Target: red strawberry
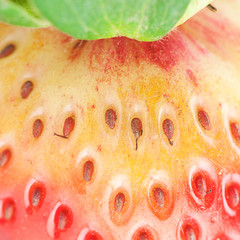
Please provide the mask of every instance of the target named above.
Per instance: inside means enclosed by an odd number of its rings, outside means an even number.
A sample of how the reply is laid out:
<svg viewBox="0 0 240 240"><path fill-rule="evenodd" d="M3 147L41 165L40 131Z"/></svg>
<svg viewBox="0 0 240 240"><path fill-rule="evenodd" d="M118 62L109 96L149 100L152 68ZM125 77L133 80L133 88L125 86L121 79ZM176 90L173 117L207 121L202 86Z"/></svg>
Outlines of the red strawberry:
<svg viewBox="0 0 240 240"><path fill-rule="evenodd" d="M214 4L218 9L217 14L206 9L161 40L155 42L143 43L124 38L82 42L64 35L53 28L33 30L1 25L0 30L0 174L0 240L44 240L57 238L71 240L213 240L240 239L240 91L240 31L239 18L240 0L218 0Z"/></svg>

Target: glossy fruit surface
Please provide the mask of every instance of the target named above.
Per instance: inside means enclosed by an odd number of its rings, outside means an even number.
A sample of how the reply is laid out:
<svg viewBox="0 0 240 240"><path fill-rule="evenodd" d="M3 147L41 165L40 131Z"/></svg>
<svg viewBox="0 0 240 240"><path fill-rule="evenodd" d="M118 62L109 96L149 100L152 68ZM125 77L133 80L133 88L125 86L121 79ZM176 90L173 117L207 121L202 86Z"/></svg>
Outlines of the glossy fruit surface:
<svg viewBox="0 0 240 240"><path fill-rule="evenodd" d="M70 240L164 240L168 239L187 240L220 240L231 239L236 240L240 238L240 93L240 30L239 17L240 1L233 0L229 1L220 0L213 3L218 9L217 14L206 9L161 40L150 43L139 42L124 38L93 41L82 41L71 38L51 28L40 30L23 29L4 25L0 25L0 181L0 240L22 239L27 240L65 239Z"/></svg>

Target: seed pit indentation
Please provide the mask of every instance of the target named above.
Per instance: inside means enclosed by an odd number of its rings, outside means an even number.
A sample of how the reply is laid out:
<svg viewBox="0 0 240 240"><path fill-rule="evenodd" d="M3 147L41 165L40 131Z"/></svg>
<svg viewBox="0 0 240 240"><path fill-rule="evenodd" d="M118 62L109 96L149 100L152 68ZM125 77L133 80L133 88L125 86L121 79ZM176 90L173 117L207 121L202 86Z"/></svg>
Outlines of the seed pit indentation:
<svg viewBox="0 0 240 240"><path fill-rule="evenodd" d="M103 239L100 234L95 231L89 231L84 238L84 240L103 240Z"/></svg>
<svg viewBox="0 0 240 240"><path fill-rule="evenodd" d="M230 184L226 187L225 194L226 200L230 208L235 210L236 208L240 207L240 185L239 185L236 183L232 183Z"/></svg>
<svg viewBox="0 0 240 240"><path fill-rule="evenodd" d="M33 131L32 131L34 139L35 138L37 138L41 136L43 129L44 128L43 123L40 119L36 119L33 124Z"/></svg>
<svg viewBox="0 0 240 240"><path fill-rule="evenodd" d="M187 217L182 223L180 227L180 232L179 232L181 240L199 240L201 235L201 231L199 225L196 220L191 218Z"/></svg>
<svg viewBox="0 0 240 240"><path fill-rule="evenodd" d="M230 122L230 127L231 133L233 137L236 141L236 142L240 143L240 128L238 123L236 122L232 122L231 124Z"/></svg>
<svg viewBox="0 0 240 240"><path fill-rule="evenodd" d="M173 211L174 207L174 196L173 192L166 184L162 182L155 181L151 183L150 184L148 191L148 203L151 210L160 220L165 220L170 217Z"/></svg>
<svg viewBox="0 0 240 240"><path fill-rule="evenodd" d="M0 59L5 58L9 56L14 52L16 48L14 44L9 44L3 48L0 53Z"/></svg>
<svg viewBox="0 0 240 240"><path fill-rule="evenodd" d="M115 198L114 207L114 208L117 213L121 213L124 207L126 201L125 196L123 193L118 193Z"/></svg>
<svg viewBox="0 0 240 240"><path fill-rule="evenodd" d="M73 130L75 126L75 121L74 117L69 117L65 119L63 130L63 136L68 137L69 137L69 136Z"/></svg>
<svg viewBox="0 0 240 240"><path fill-rule="evenodd" d="M206 130L210 130L211 128L211 124L209 116L207 112L203 110L199 110L198 113L198 120L202 127Z"/></svg>
<svg viewBox="0 0 240 240"><path fill-rule="evenodd" d="M152 233L148 228L149 227L144 227L146 226L142 227L141 227L138 229L136 231L133 235L132 240L154 240L154 237Z"/></svg>
<svg viewBox="0 0 240 240"><path fill-rule="evenodd" d="M42 205L46 195L46 189L42 182L37 181L35 182L34 182L29 191L29 200L31 207L35 209L39 209Z"/></svg>
<svg viewBox="0 0 240 240"><path fill-rule="evenodd" d="M2 151L0 155L0 167L4 167L10 160L11 159L12 153L10 149L6 149Z"/></svg>
<svg viewBox="0 0 240 240"><path fill-rule="evenodd" d="M133 207L132 203L132 199L129 190L124 187L119 185L116 189L112 184L112 191L110 194L109 199L109 206L110 218L114 224L119 226L127 223L130 218L132 215ZM110 190L111 192L111 189L109 189Z"/></svg>
<svg viewBox="0 0 240 240"><path fill-rule="evenodd" d="M34 86L33 87L33 83L31 81L27 81L25 82L24 82L21 88L21 95L22 99L24 99L28 98L28 97L32 91Z"/></svg>
<svg viewBox="0 0 240 240"><path fill-rule="evenodd" d="M85 162L83 168L83 177L86 182L90 182L92 178L94 171L94 165L92 161L89 160Z"/></svg>
<svg viewBox="0 0 240 240"><path fill-rule="evenodd" d="M148 235L146 232L142 232L141 234L140 232L139 240L149 240Z"/></svg>
<svg viewBox="0 0 240 240"><path fill-rule="evenodd" d="M105 121L107 125L110 129L114 129L116 125L117 117L117 116L116 112L112 109L107 109L105 113Z"/></svg>
<svg viewBox="0 0 240 240"><path fill-rule="evenodd" d="M61 205L57 210L55 217L55 224L56 230L63 231L64 231L71 226L73 219L73 214L70 208L64 205L65 206Z"/></svg>
<svg viewBox="0 0 240 240"><path fill-rule="evenodd" d="M50 237L55 238L59 238L61 233L67 231L71 226L73 222L73 218L74 216L72 211L67 205L63 204L60 202L58 202L50 214L48 218L47 225L47 231Z"/></svg>
<svg viewBox="0 0 240 240"><path fill-rule="evenodd" d="M183 239L190 240L197 240L197 237L193 229L190 225L187 225L184 229L184 234L185 238Z"/></svg>
<svg viewBox="0 0 240 240"><path fill-rule="evenodd" d="M203 210L210 207L213 204L215 196L215 192L216 184L212 177L211 176L207 171L201 169L196 171L191 174L190 175L190 195L192 198L193 202L199 209Z"/></svg>
<svg viewBox="0 0 240 240"><path fill-rule="evenodd" d="M10 221L15 217L16 207L15 203L11 198L7 198L3 200L3 204L2 208L3 214L2 214L4 222L5 221Z"/></svg>

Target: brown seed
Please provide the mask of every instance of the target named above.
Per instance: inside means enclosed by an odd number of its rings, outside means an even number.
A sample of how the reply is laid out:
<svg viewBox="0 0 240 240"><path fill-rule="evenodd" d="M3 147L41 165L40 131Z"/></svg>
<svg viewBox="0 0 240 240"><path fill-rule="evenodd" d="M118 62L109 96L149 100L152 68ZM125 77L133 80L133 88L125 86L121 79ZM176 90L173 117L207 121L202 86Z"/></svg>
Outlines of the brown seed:
<svg viewBox="0 0 240 240"><path fill-rule="evenodd" d="M165 201L164 192L159 188L154 188L153 193L154 198L159 207L161 207L161 209L164 205L164 199Z"/></svg>
<svg viewBox="0 0 240 240"><path fill-rule="evenodd" d="M44 127L42 121L39 119L38 119L34 121L33 126L33 134L34 138L37 138L41 136L42 132Z"/></svg>
<svg viewBox="0 0 240 240"><path fill-rule="evenodd" d="M134 118L133 120L132 118L131 125L132 131L136 139L138 139L142 134L143 133L142 124L141 120L138 118Z"/></svg>
<svg viewBox="0 0 240 240"><path fill-rule="evenodd" d="M38 209L39 208L40 208L42 204L46 194L46 190L43 186L42 184L37 184L40 185L33 189L33 190L31 198L31 203L33 207Z"/></svg>
<svg viewBox="0 0 240 240"><path fill-rule="evenodd" d="M63 205L59 207L56 213L56 214L55 218L56 230L58 230L60 234L61 231L64 231L72 225L73 218L73 214L71 209L68 207L64 205Z"/></svg>
<svg viewBox="0 0 240 240"><path fill-rule="evenodd" d="M65 229L66 224L67 220L67 215L63 212L61 212L59 218L58 225L58 229L62 230Z"/></svg>
<svg viewBox="0 0 240 240"><path fill-rule="evenodd" d="M240 129L238 123L234 122L230 124L230 127L231 133L234 139L239 143L240 143Z"/></svg>
<svg viewBox="0 0 240 240"><path fill-rule="evenodd" d="M135 148L137 151L138 147L138 140L143 133L142 123L140 119L138 118L134 118L133 120L132 118L131 125L132 132L136 139L136 148Z"/></svg>
<svg viewBox="0 0 240 240"><path fill-rule="evenodd" d="M238 184L234 183L231 185L230 185L226 188L226 192L225 196L228 204L232 209L235 209L239 207L240 205L240 186Z"/></svg>
<svg viewBox="0 0 240 240"><path fill-rule="evenodd" d="M94 170L94 166L92 161L89 161L85 162L85 163L83 167L83 176L85 181L87 182L91 181Z"/></svg>
<svg viewBox="0 0 240 240"><path fill-rule="evenodd" d="M0 59L7 57L12 54L15 50L15 45L11 44L10 44L6 46L1 50L0 55Z"/></svg>
<svg viewBox="0 0 240 240"><path fill-rule="evenodd" d="M63 130L63 135L66 137L68 137L73 130L75 125L75 121L73 117L67 117L69 118L65 119Z"/></svg>
<svg viewBox="0 0 240 240"><path fill-rule="evenodd" d="M185 239L188 240L197 240L197 237L193 229L190 225L189 225L185 227L184 231Z"/></svg>
<svg viewBox="0 0 240 240"><path fill-rule="evenodd" d="M203 176L202 175L198 175L195 180L195 185L198 196L199 194L201 197L205 197L208 191L207 189L207 185L205 180Z"/></svg>
<svg viewBox="0 0 240 240"><path fill-rule="evenodd" d="M174 130L174 126L173 122L169 119L165 119L163 122L163 126L161 127L163 127L163 131L164 133L167 137L169 141L173 138Z"/></svg>
<svg viewBox="0 0 240 240"><path fill-rule="evenodd" d="M9 198L5 199L5 200L3 204L3 217L5 221L10 221L15 217L16 207L15 203L12 199Z"/></svg>
<svg viewBox="0 0 240 240"><path fill-rule="evenodd" d="M29 96L33 89L33 83L31 81L27 81L22 85L21 90L21 96L24 100L25 99Z"/></svg>
<svg viewBox="0 0 240 240"><path fill-rule="evenodd" d="M0 155L0 167L2 167L6 165L9 161L11 158L12 154L10 149L7 149L3 151Z"/></svg>
<svg viewBox="0 0 240 240"><path fill-rule="evenodd" d="M117 115L115 111L111 109L108 109L105 113L105 121L108 126L110 129L114 129L116 124L117 119Z"/></svg>
<svg viewBox="0 0 240 240"><path fill-rule="evenodd" d="M118 193L115 198L115 202L114 207L116 212L118 213L122 212L123 208L124 208L125 200L125 195L122 193Z"/></svg>
<svg viewBox="0 0 240 240"><path fill-rule="evenodd" d="M210 130L211 128L211 124L209 116L206 111L202 110L201 109L198 113L198 119L202 127L206 130Z"/></svg>

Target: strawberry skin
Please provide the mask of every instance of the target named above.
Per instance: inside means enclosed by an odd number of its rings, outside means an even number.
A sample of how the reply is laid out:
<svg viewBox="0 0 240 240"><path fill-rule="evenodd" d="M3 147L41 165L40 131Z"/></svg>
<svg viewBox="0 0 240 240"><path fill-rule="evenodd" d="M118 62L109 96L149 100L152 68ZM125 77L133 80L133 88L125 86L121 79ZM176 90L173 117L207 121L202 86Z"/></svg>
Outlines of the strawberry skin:
<svg viewBox="0 0 240 240"><path fill-rule="evenodd" d="M0 181L0 240L22 239L27 240L65 239L70 240L194 240L240 240L240 69L240 31L239 18L240 0L217 0L214 4L219 10L216 14L206 9L159 41L150 43L139 42L122 37L106 40L82 41L71 38L52 28L38 30L19 28L1 24L0 39Z"/></svg>

